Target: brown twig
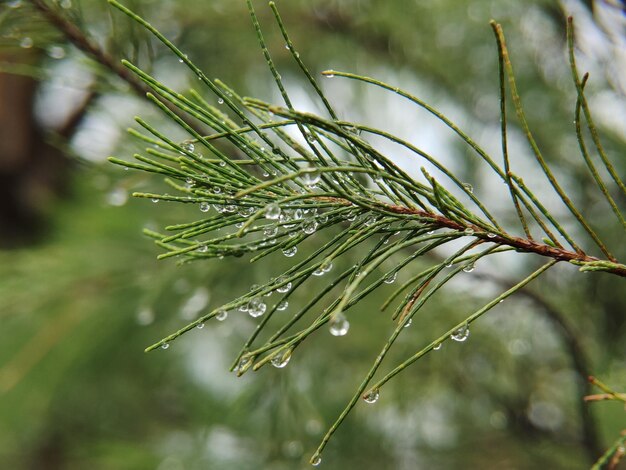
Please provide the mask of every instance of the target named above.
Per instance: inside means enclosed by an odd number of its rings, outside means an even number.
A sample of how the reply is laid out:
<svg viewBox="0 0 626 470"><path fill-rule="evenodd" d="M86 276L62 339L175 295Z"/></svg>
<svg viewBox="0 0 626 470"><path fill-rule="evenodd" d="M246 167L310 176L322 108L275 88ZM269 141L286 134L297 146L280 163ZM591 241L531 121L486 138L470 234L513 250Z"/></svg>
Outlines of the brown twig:
<svg viewBox="0 0 626 470"><path fill-rule="evenodd" d="M53 8L46 4L45 0L30 0L34 7L46 18L49 23L62 33L64 37L80 50L92 58L97 62L126 82L137 95L146 99L146 94L151 92L150 88L140 80L132 74L130 70L123 66L121 62L115 59L105 51L96 43L88 37L83 31ZM189 117L181 113L180 110L169 102L164 102L164 105L179 117L192 128L200 133L204 133L195 122L191 121Z"/></svg>
<svg viewBox="0 0 626 470"><path fill-rule="evenodd" d="M114 73L123 80L130 85L134 92L143 97L150 89L133 75L120 63L99 47L96 43L86 36L84 32L54 9L47 5L45 1L41 0L30 0L34 7L41 12L48 22L63 34L65 38L71 42L76 47L91 57L97 62Z"/></svg>
<svg viewBox="0 0 626 470"><path fill-rule="evenodd" d="M505 233L495 234L486 232L484 228L468 223L460 223L445 216L415 208L393 205L383 204L382 207L385 211L405 215L412 215L417 218L427 220L438 228L446 228L463 232L470 228L473 236L489 242L511 247L520 252L532 253L560 261L565 261L580 266L582 270L603 271L626 278L626 265L601 259L581 252L570 251L532 240L514 236ZM352 204L343 198L327 197L323 200L346 204Z"/></svg>

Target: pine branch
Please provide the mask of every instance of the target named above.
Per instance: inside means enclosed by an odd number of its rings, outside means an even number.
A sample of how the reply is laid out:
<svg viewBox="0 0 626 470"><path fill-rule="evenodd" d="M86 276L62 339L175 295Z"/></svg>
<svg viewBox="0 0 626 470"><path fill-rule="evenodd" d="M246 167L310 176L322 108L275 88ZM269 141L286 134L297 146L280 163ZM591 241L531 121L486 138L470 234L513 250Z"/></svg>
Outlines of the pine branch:
<svg viewBox="0 0 626 470"><path fill-rule="evenodd" d="M205 217L165 228L166 233L145 231L164 252L158 259L175 257L184 262L246 256L258 264L279 253L298 262L235 299L214 309L145 349L165 348L185 333L231 311L245 312L260 320L231 366L238 376L269 364L283 368L299 347L324 326L336 337L347 334L355 306L382 286L394 282L399 272L408 278L383 304L383 310L393 305L391 319L395 324L380 352L343 412L326 434L310 463L318 465L325 445L361 397L370 404L378 399L381 386L448 339L460 341L467 339L469 325L507 297L511 296L562 260L578 267L580 271L600 271L626 278L626 265L619 263L555 178L532 134L522 108L502 30L492 21L498 47L502 149L503 167L453 121L413 94L376 79L344 72L328 71L323 75L352 79L387 90L426 110L443 123L480 157L482 164L505 182L523 237L505 226L472 189L435 157L388 132L338 118L322 89L306 68L286 30L274 3L269 3L292 57L323 103L329 118L296 110L269 51L251 0L247 5L262 52L286 107L276 106L256 99L244 98L220 80L213 81L151 24L114 0L110 4L141 25L177 56L217 98L227 111L211 106L194 90L189 97L172 90L127 60L122 64L150 91L146 95L169 121L190 135L184 142L176 142L149 122L136 119L145 132L130 132L152 146L134 157L139 163L110 158L114 164L166 176L166 182L177 194L134 193L135 197L197 205ZM544 265L464 319L400 364L392 365L381 379L370 385L398 338L426 303L460 275L471 272L478 261L510 251L548 258ZM604 256L587 255L583 248L513 170L507 149L506 76L518 119L532 149L536 161L561 200ZM366 139L370 133L402 146L436 167L443 176L441 180L422 168L423 179L415 178ZM591 134L595 133L583 92L585 80L579 82L574 62L570 59L579 99L575 110L581 152L593 179L622 225L621 212L592 164L581 136L580 115L582 109ZM289 320L277 316L294 291L313 287L306 303ZM448 255L418 273L411 270L417 260L448 246ZM233 156L216 143L225 139L238 150ZM296 126L304 145L288 134L288 128ZM265 297L273 293L281 294L273 306L268 306ZM547 236L541 243L531 233L537 229ZM211 130L207 135L197 130L195 122ZM326 281L321 289L315 279L325 275ZM561 239L572 248L564 248Z"/></svg>

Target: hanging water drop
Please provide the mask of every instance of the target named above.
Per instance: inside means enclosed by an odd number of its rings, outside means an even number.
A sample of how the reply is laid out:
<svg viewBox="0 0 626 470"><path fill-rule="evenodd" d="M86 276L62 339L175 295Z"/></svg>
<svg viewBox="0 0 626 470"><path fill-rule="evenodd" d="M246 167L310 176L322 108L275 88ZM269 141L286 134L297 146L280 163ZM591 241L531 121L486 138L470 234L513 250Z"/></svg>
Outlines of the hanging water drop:
<svg viewBox="0 0 626 470"><path fill-rule="evenodd" d="M487 237L492 239L496 237L497 235L494 233L489 233L488 232Z"/></svg>
<svg viewBox="0 0 626 470"><path fill-rule="evenodd" d="M192 141L186 141L181 144L181 148L186 151L188 152L192 152L195 150L195 146Z"/></svg>
<svg viewBox="0 0 626 470"><path fill-rule="evenodd" d="M463 186L466 191L470 193L473 193L473 186L471 184L467 183L463 183Z"/></svg>
<svg viewBox="0 0 626 470"><path fill-rule="evenodd" d="M64 48L60 46L53 46L49 48L47 52L50 57L54 59L61 59L65 57L66 53Z"/></svg>
<svg viewBox="0 0 626 470"><path fill-rule="evenodd" d="M319 171L311 167L311 168L307 169L307 172L302 175L302 180L305 185L310 188L315 187L319 182L321 178L321 175Z"/></svg>
<svg viewBox="0 0 626 470"><path fill-rule="evenodd" d="M265 207L265 218L272 220L276 220L279 219L282 211L280 207L277 203L271 203L266 206Z"/></svg>
<svg viewBox="0 0 626 470"><path fill-rule="evenodd" d="M470 236L474 234L474 230L470 227L468 227L464 229L464 234Z"/></svg>
<svg viewBox="0 0 626 470"><path fill-rule="evenodd" d="M433 350L440 350L442 347L443 343L439 343L433 347Z"/></svg>
<svg viewBox="0 0 626 470"><path fill-rule="evenodd" d="M279 368L283 368L289 363L292 353L291 349L286 351L282 353L279 353L271 359L271 363L274 367Z"/></svg>
<svg viewBox="0 0 626 470"><path fill-rule="evenodd" d="M198 252L204 253L208 252L208 246L204 245L200 245L197 249Z"/></svg>
<svg viewBox="0 0 626 470"><path fill-rule="evenodd" d="M302 224L302 231L306 234L311 234L315 233L316 230L318 225L316 221L314 219L310 220L305 220Z"/></svg>
<svg viewBox="0 0 626 470"><path fill-rule="evenodd" d="M320 267L321 270L325 273L327 273L331 271L333 266L332 262L328 261L325 261Z"/></svg>
<svg viewBox="0 0 626 470"><path fill-rule="evenodd" d="M242 357L235 369L235 373L236 372L240 375L246 371L252 364L252 358L248 356L243 356L245 357Z"/></svg>
<svg viewBox="0 0 626 470"><path fill-rule="evenodd" d="M459 328L451 335L451 339L456 340L454 341L462 342L466 340L469 336L470 332L467 324L465 324Z"/></svg>
<svg viewBox="0 0 626 470"><path fill-rule="evenodd" d="M34 43L33 39L29 37L24 37L20 42L20 47L27 49L32 48L32 47Z"/></svg>
<svg viewBox="0 0 626 470"><path fill-rule="evenodd" d="M333 70L330 70L323 73L325 77L329 78L333 78L335 75Z"/></svg>
<svg viewBox="0 0 626 470"><path fill-rule="evenodd" d="M329 331L334 336L343 336L347 334L349 330L350 326L349 322L342 313L338 315L336 315L331 319Z"/></svg>
<svg viewBox="0 0 626 470"><path fill-rule="evenodd" d="M155 198L157 197L153 198L150 200L154 203L158 203L159 202L159 198Z"/></svg>
<svg viewBox="0 0 626 470"><path fill-rule="evenodd" d="M292 282L289 282L276 288L277 292L282 293L286 293L290 291L292 287ZM279 278L277 282L279 284L283 284L286 279L284 278Z"/></svg>
<svg viewBox="0 0 626 470"><path fill-rule="evenodd" d="M278 232L278 227L273 225L269 226L265 226L265 228L263 230L263 235L270 238L275 236Z"/></svg>
<svg viewBox="0 0 626 470"><path fill-rule="evenodd" d="M220 321L224 321L227 317L228 316L228 312L226 310L222 309L219 309L215 316L216 320Z"/></svg>
<svg viewBox="0 0 626 470"><path fill-rule="evenodd" d="M379 390L377 389L373 389L363 396L363 400L367 403L369 404L373 404L377 402L379 398L380 394Z"/></svg>
<svg viewBox="0 0 626 470"><path fill-rule="evenodd" d="M287 248L282 250L282 253L287 257L294 257L297 252L297 246L292 246L294 247Z"/></svg>
<svg viewBox="0 0 626 470"><path fill-rule="evenodd" d="M289 304L287 300L283 300L277 305L276 310L281 311L283 311L287 309Z"/></svg>
<svg viewBox="0 0 626 470"><path fill-rule="evenodd" d="M220 105L224 104L224 99L220 97L220 99L219 97L217 101Z"/></svg>
<svg viewBox="0 0 626 470"><path fill-rule="evenodd" d="M164 343L161 345L161 349L165 350L169 348L170 347L169 343Z"/></svg>
<svg viewBox="0 0 626 470"><path fill-rule="evenodd" d="M474 263L469 263L463 267L463 271L468 273L473 271L475 268L475 267Z"/></svg>
<svg viewBox="0 0 626 470"><path fill-rule="evenodd" d="M209 211L211 206L210 205L208 202L201 202L199 206L200 211L205 213Z"/></svg>
<svg viewBox="0 0 626 470"><path fill-rule="evenodd" d="M413 319L412 321L412 318L410 319L405 323L404 328L410 327L412 323Z"/></svg>
<svg viewBox="0 0 626 470"><path fill-rule="evenodd" d="M397 278L397 272L392 272L394 273L391 273L384 278L384 282L387 284L391 284L395 282Z"/></svg>
<svg viewBox="0 0 626 470"><path fill-rule="evenodd" d="M311 273L315 276L322 276L326 273L321 269L321 266L315 270Z"/></svg>
<svg viewBox="0 0 626 470"><path fill-rule="evenodd" d="M312 457L310 461L312 466L314 466L316 467L320 465L322 460L321 457L322 456L316 455Z"/></svg>
<svg viewBox="0 0 626 470"><path fill-rule="evenodd" d="M197 329L202 329L206 326L205 325L202 321L200 324L199 322L196 326Z"/></svg>
<svg viewBox="0 0 626 470"><path fill-rule="evenodd" d="M267 306L262 300L261 298L255 297L248 303L248 313L251 317L255 318L260 316L264 314L266 310Z"/></svg>

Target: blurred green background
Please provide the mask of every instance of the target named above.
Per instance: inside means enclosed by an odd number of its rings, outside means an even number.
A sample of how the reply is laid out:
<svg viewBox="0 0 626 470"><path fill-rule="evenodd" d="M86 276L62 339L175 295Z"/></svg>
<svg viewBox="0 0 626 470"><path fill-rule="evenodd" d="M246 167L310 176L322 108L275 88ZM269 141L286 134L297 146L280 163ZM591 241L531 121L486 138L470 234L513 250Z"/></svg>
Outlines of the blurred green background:
<svg viewBox="0 0 626 470"><path fill-rule="evenodd" d="M265 266L226 260L177 266L174 261L155 261L159 251L140 231L197 218L197 208L128 198L132 190L158 191L164 184L156 178L117 168L104 161L109 154L127 158L144 147L124 132L138 114L180 139L186 138L122 81L76 48L25 0L13 0L0 5L0 353L0 469L286 469L307 467L310 455L362 379L393 325L378 307L391 289L360 305L348 335L337 339L321 331L303 345L285 369L266 368L238 379L227 370L255 323L241 313L189 333L166 350L145 355L143 349L208 309L241 294L268 275ZM626 389L626 291L621 280L559 266L540 282L495 309L473 327L469 342L448 345L423 359L385 387L376 406L359 403L325 450L322 466L330 469L587 468L624 428L624 408L614 403L581 404L590 372L620 391ZM445 112L495 156L500 154L496 48L488 22L492 17L503 24L533 131L567 187L575 191L576 201L620 257L626 255L622 234L595 192L588 190L572 127L575 92L569 77L564 39L565 15L576 15L580 67L593 73L587 91L607 148L621 175L626 174L625 25L622 2L479 0L475 1L294 0L277 2L297 50L315 74L330 68L378 77L409 90ZM245 95L281 102L259 50L244 0L137 0L125 2L170 37L210 77L218 77ZM392 96L341 79L324 79L322 85L344 119L374 124L418 144L448 163L506 218L507 208L489 175L441 125ZM198 82L167 50L104 1L64 0L48 4L86 33L115 59L129 58L173 87L184 91ZM404 359L520 276L534 260L515 256L480 267L424 309L391 356L394 362ZM255 2L269 46L298 109L321 109L291 59L265 2ZM530 183L541 192L520 133L512 130L512 158ZM307 300L304 291L291 298L294 306Z"/></svg>

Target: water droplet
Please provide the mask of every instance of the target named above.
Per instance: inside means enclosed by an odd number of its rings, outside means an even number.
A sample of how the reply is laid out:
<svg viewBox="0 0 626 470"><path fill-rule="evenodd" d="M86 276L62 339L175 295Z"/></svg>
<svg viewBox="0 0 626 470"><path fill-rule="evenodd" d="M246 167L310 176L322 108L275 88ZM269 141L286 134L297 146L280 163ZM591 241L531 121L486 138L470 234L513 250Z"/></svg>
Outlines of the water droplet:
<svg viewBox="0 0 626 470"><path fill-rule="evenodd" d="M266 206L265 207L265 216L266 218L271 220L275 220L279 219L282 211L280 207L277 203L271 203Z"/></svg>
<svg viewBox="0 0 626 470"><path fill-rule="evenodd" d="M209 211L211 206L210 205L208 202L201 202L199 206L201 212L205 212L205 213Z"/></svg>
<svg viewBox="0 0 626 470"><path fill-rule="evenodd" d="M283 311L287 309L289 304L288 301L284 300L277 305L276 310L281 311Z"/></svg>
<svg viewBox="0 0 626 470"><path fill-rule="evenodd" d="M20 42L20 47L27 49L32 47L34 43L33 39L29 37L24 37Z"/></svg>
<svg viewBox="0 0 626 470"><path fill-rule="evenodd" d="M347 334L350 327L349 321L345 317L343 314L333 316L335 317L331 319L329 331L334 336L343 336Z"/></svg>
<svg viewBox="0 0 626 470"><path fill-rule="evenodd" d="M433 350L440 350L442 347L443 343L439 343L433 347Z"/></svg>
<svg viewBox="0 0 626 470"><path fill-rule="evenodd" d="M321 176L320 172L313 168L309 168L306 173L302 174L302 180L305 185L310 188L315 187L319 183Z"/></svg>
<svg viewBox="0 0 626 470"><path fill-rule="evenodd" d="M305 220L302 224L302 231L306 234L313 234L316 230L318 225L316 221L313 219L311 220Z"/></svg>
<svg viewBox="0 0 626 470"><path fill-rule="evenodd" d="M319 215L319 217L317 218L320 224L324 224L328 222L328 215L324 213L324 214Z"/></svg>
<svg viewBox="0 0 626 470"><path fill-rule="evenodd" d="M290 291L292 287L292 282L288 282L288 283L276 288L277 292L282 293L286 293ZM287 279L283 278L279 278L277 282L277 284L282 284Z"/></svg>
<svg viewBox="0 0 626 470"><path fill-rule="evenodd" d="M221 189L219 186L215 186L213 189L213 192L216 194L220 194L222 190Z"/></svg>
<svg viewBox="0 0 626 470"><path fill-rule="evenodd" d="M218 98L217 102L221 105L224 104L224 99L222 98Z"/></svg>
<svg viewBox="0 0 626 470"><path fill-rule="evenodd" d="M325 273L327 273L331 271L333 266L332 262L328 261L326 261L320 266L321 270Z"/></svg>
<svg viewBox="0 0 626 470"><path fill-rule="evenodd" d="M313 456L310 461L312 466L314 466L316 467L320 465L322 460L320 455L317 455L317 454Z"/></svg>
<svg viewBox="0 0 626 470"><path fill-rule="evenodd" d="M413 320L412 318L410 319L405 323L404 328L406 328L410 326L411 326Z"/></svg>
<svg viewBox="0 0 626 470"><path fill-rule="evenodd" d="M251 357L249 356L243 356L234 370L240 375L246 371L251 366L253 362Z"/></svg>
<svg viewBox="0 0 626 470"><path fill-rule="evenodd" d="M193 152L195 149L195 145L190 141L185 141L181 144L181 148L186 151L189 152Z"/></svg>
<svg viewBox="0 0 626 470"><path fill-rule="evenodd" d="M465 324L459 328L451 335L451 339L456 340L454 341L462 342L466 340L469 336L470 332L467 324Z"/></svg>
<svg viewBox="0 0 626 470"><path fill-rule="evenodd" d="M471 264L467 264L463 269L464 272L472 272L475 268L475 267L474 263L469 263Z"/></svg>
<svg viewBox="0 0 626 470"><path fill-rule="evenodd" d="M238 214L242 216L243 217L247 218L255 212L255 208L252 206L240 206L238 209Z"/></svg>
<svg viewBox="0 0 626 470"><path fill-rule="evenodd" d="M181 58L178 59L179 63L183 63L185 61Z"/></svg>
<svg viewBox="0 0 626 470"><path fill-rule="evenodd" d="M248 310L248 305L249 304L245 303L243 304L239 307L239 311L243 312L247 312Z"/></svg>
<svg viewBox="0 0 626 470"><path fill-rule="evenodd" d="M380 394L379 390L377 389L373 389L363 396L363 400L367 403L369 404L373 404L377 402L379 398Z"/></svg>
<svg viewBox="0 0 626 470"><path fill-rule="evenodd" d="M333 78L335 76L334 71L328 71L324 73L324 76L328 78Z"/></svg>
<svg viewBox="0 0 626 470"><path fill-rule="evenodd" d="M156 198L152 198L151 200L153 203L157 203L159 202L159 198L155 197Z"/></svg>
<svg viewBox="0 0 626 470"><path fill-rule="evenodd" d="M165 350L169 348L170 347L169 343L164 343L161 345L161 349Z"/></svg>
<svg viewBox="0 0 626 470"><path fill-rule="evenodd" d="M287 248L282 250L282 253L287 257L294 257L297 252L297 246L292 246L294 247Z"/></svg>
<svg viewBox="0 0 626 470"><path fill-rule="evenodd" d="M466 191L470 193L473 193L473 186L471 184L467 183L463 183L463 186Z"/></svg>
<svg viewBox="0 0 626 470"><path fill-rule="evenodd" d="M228 316L228 312L226 310L222 309L219 309L215 316L216 320L220 321L224 321L227 317Z"/></svg>
<svg viewBox="0 0 626 470"><path fill-rule="evenodd" d="M285 49L289 50L290 49L290 45L289 44L285 44Z"/></svg>
<svg viewBox="0 0 626 470"><path fill-rule="evenodd" d="M282 353L279 353L271 359L271 363L274 367L279 368L284 368L289 362L291 358L292 352L291 348L287 350Z"/></svg>
<svg viewBox="0 0 626 470"><path fill-rule="evenodd" d="M433 230L431 230L426 233L429 235L431 235L435 233L435 231Z"/></svg>
<svg viewBox="0 0 626 470"><path fill-rule="evenodd" d="M51 46L48 50L47 52L49 57L53 58L54 59L61 59L65 57L66 53L64 48L60 46Z"/></svg>
<svg viewBox="0 0 626 470"><path fill-rule="evenodd" d="M321 269L321 266L315 270L311 273L315 276L322 276L326 273Z"/></svg>
<svg viewBox="0 0 626 470"><path fill-rule="evenodd" d="M273 225L269 226L265 226L264 230L263 231L263 235L267 237L274 237L278 232L278 227Z"/></svg>
<svg viewBox="0 0 626 470"><path fill-rule="evenodd" d="M489 233L488 232L487 237L492 239L496 237L497 235L494 233Z"/></svg>
<svg viewBox="0 0 626 470"><path fill-rule="evenodd" d="M452 267L453 263L451 262L448 263L444 265L446 266L444 267L448 268Z"/></svg>
<svg viewBox="0 0 626 470"><path fill-rule="evenodd" d="M248 304L248 313L251 317L255 318L260 316L264 314L266 310L267 306L260 297L254 297Z"/></svg>
<svg viewBox="0 0 626 470"><path fill-rule="evenodd" d="M206 326L205 325L202 321L202 323L198 323L196 326L197 329L202 329Z"/></svg>
<svg viewBox="0 0 626 470"><path fill-rule="evenodd" d="M224 206L223 207L223 211L229 213L235 213L237 210L237 206L236 206L233 204L228 204Z"/></svg>
<svg viewBox="0 0 626 470"><path fill-rule="evenodd" d="M394 273L391 273L384 278L384 282L387 284L391 284L395 282L397 277L397 272L392 272Z"/></svg>
<svg viewBox="0 0 626 470"><path fill-rule="evenodd" d="M466 235L470 235L470 236L474 234L474 230L470 227L466 227L468 228L465 228L464 233Z"/></svg>
<svg viewBox="0 0 626 470"><path fill-rule="evenodd" d="M208 246L204 245L200 245L197 249L198 252L204 253L208 252Z"/></svg>

